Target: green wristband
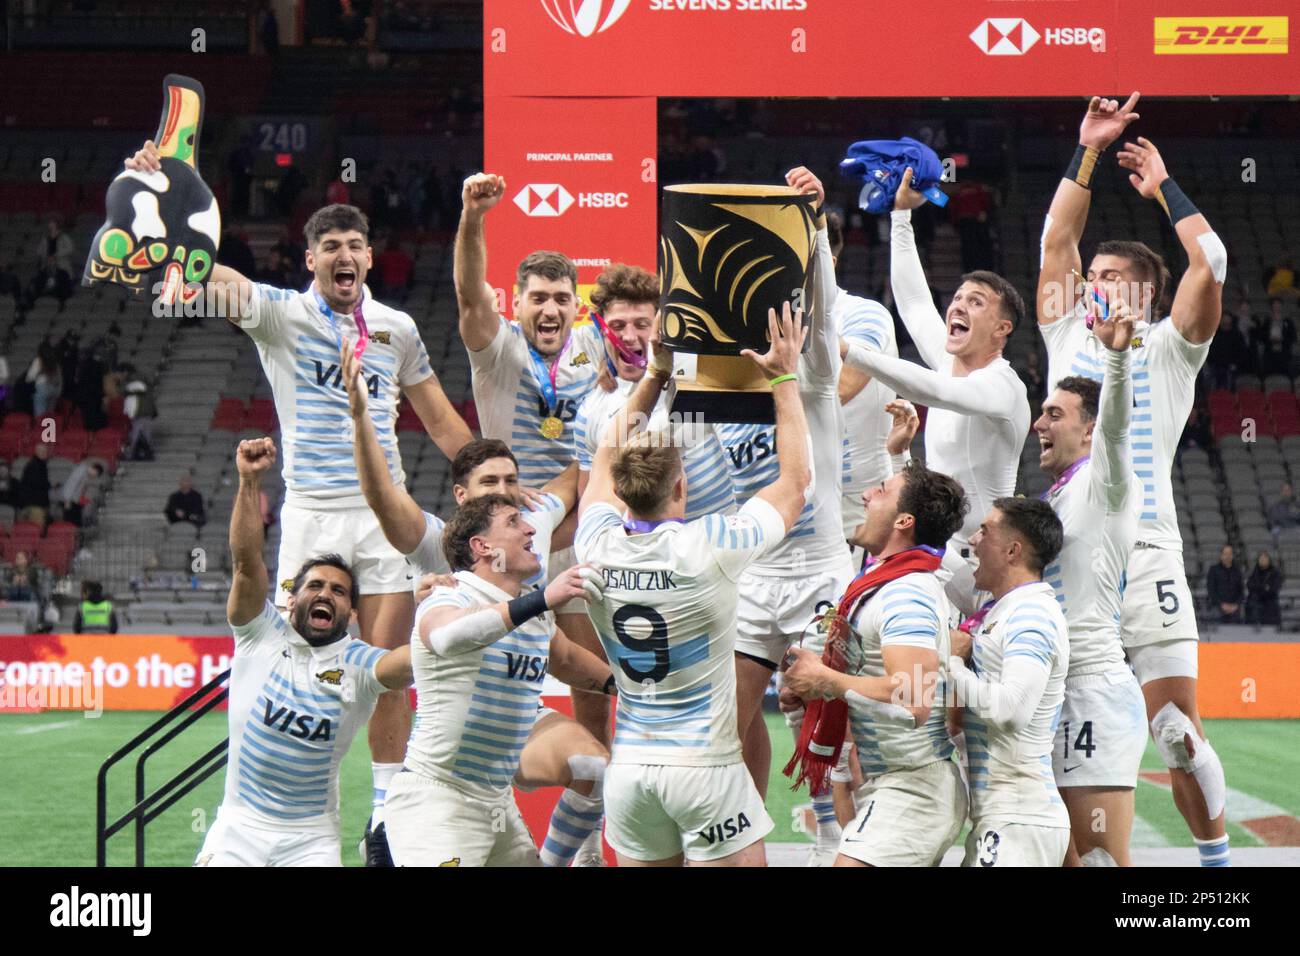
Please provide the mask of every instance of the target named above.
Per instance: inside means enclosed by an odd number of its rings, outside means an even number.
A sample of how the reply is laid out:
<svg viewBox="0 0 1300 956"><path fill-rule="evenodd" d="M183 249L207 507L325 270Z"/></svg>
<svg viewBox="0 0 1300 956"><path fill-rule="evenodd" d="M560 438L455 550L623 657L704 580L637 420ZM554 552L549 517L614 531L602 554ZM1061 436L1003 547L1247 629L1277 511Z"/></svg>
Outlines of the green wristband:
<svg viewBox="0 0 1300 956"><path fill-rule="evenodd" d="M774 387L779 384L788 381L797 381L797 375L793 373L787 373L768 380L769 387Z"/></svg>

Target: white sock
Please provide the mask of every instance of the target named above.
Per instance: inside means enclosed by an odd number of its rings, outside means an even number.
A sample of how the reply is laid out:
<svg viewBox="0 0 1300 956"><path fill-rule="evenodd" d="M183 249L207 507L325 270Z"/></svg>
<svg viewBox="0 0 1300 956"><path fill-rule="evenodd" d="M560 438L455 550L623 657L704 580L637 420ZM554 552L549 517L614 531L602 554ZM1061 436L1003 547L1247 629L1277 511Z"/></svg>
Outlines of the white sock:
<svg viewBox="0 0 1300 956"><path fill-rule="evenodd" d="M403 763L382 763L372 762L372 775L373 787L371 825L372 831L384 822L384 809L386 794L392 779L395 774L402 769Z"/></svg>
<svg viewBox="0 0 1300 956"><path fill-rule="evenodd" d="M1210 840L1203 840L1194 838L1198 850L1201 867L1227 867L1231 865L1230 860L1229 838L1226 834L1222 837Z"/></svg>
<svg viewBox="0 0 1300 956"><path fill-rule="evenodd" d="M587 797L568 787L564 791L552 814L540 855L543 865L549 867L568 867L583 844L599 825L603 815L603 800L599 797Z"/></svg>

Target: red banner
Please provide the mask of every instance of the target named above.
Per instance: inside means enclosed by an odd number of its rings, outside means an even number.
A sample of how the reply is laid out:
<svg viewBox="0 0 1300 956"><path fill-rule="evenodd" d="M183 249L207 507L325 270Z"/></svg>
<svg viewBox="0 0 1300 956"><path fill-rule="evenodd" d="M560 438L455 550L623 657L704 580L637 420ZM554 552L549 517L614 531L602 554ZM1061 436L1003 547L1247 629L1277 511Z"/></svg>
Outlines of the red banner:
<svg viewBox="0 0 1300 956"><path fill-rule="evenodd" d="M1123 93L1137 88L1148 96L1300 94L1296 25L1300 9L1285 0L1043 0L1026 4L999 0L913 0L902 7L852 0L484 0L485 93L489 96L878 96L1029 97Z"/></svg>
<svg viewBox="0 0 1300 956"><path fill-rule="evenodd" d="M174 635L88 635L87 634L0 636L0 712L34 712L46 710L140 710L167 711L230 666L234 638L227 636L186 637Z"/></svg>
<svg viewBox="0 0 1300 956"><path fill-rule="evenodd" d="M485 170L506 177L506 196L486 217L486 231L490 247L488 278L509 315L516 265L529 253L542 248L560 251L577 261L580 287L588 285L609 262L628 262L654 270L656 250L656 101L652 98L575 98L546 100L523 97L495 97L485 102Z"/></svg>

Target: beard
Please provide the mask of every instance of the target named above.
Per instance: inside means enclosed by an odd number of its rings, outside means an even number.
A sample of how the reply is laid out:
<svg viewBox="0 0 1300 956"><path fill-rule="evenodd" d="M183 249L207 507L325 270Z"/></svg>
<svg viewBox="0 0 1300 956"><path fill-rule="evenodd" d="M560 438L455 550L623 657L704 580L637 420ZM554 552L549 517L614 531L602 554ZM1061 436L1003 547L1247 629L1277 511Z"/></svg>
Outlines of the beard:
<svg viewBox="0 0 1300 956"><path fill-rule="evenodd" d="M328 645L340 639L347 633L348 623L348 617L337 615L331 627L326 631L311 624L309 618L310 604L301 603L296 606L292 616L292 624L296 632L311 645L316 647Z"/></svg>

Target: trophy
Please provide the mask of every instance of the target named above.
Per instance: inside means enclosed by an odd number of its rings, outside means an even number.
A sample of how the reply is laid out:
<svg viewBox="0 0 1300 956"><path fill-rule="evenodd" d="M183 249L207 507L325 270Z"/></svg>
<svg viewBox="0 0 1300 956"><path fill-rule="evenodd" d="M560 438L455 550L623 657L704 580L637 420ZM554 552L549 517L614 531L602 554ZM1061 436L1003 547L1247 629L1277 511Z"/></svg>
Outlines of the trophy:
<svg viewBox="0 0 1300 956"><path fill-rule="evenodd" d="M83 286L103 281L119 284L137 293L151 289L161 276L162 290L159 297L164 303L189 302L198 296L215 263L220 236L220 215L214 196L197 171L197 155L203 114L204 90L198 80L170 74L164 80L164 106L155 141L161 157L161 170L147 173L124 169L111 183L106 194L107 220L93 239L83 278Z"/></svg>
<svg viewBox="0 0 1300 956"><path fill-rule="evenodd" d="M661 333L663 342L674 350L677 393L671 411L705 422L773 423L775 407L764 374L740 352L748 348L763 354L768 348L768 309L781 313L783 304L806 309L811 301L809 281L815 240L814 196L787 186L728 184L691 184L665 187L663 194L658 268L661 284Z"/></svg>

